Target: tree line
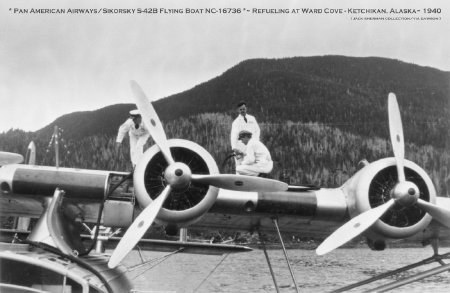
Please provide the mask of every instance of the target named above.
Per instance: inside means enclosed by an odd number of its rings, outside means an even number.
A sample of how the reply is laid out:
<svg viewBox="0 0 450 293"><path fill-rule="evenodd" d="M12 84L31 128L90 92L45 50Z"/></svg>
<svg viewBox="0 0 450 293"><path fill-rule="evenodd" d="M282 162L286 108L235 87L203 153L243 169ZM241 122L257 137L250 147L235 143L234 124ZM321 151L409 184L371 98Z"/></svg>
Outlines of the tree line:
<svg viewBox="0 0 450 293"><path fill-rule="evenodd" d="M359 160L366 159L372 161L393 156L387 125L384 130L385 137L367 136L359 136L329 125L313 122L306 123L287 121L283 123L261 122L261 139L270 151L274 162L274 168L271 174L272 178L286 181L291 184L312 184L325 187L336 187L341 185L357 171ZM234 160L225 161L231 151L229 134L231 129L232 116L221 113L206 113L166 122L164 126L168 138L180 138L194 141L210 152L223 173L234 173ZM60 144L60 166L67 167L123 171L132 170L129 158L129 142L126 138L120 151L115 150L115 135L104 134L87 137L80 140L66 140ZM450 161L449 151L428 145L417 145L409 142L406 137L405 157L421 166L430 176L435 184L439 195L448 196L450 191L448 186ZM20 131L10 131L9 139L0 141L0 149L24 154L32 134ZM37 139L37 163L43 165L55 165L54 147L48 145L49 140ZM154 145L151 137L144 148Z"/></svg>

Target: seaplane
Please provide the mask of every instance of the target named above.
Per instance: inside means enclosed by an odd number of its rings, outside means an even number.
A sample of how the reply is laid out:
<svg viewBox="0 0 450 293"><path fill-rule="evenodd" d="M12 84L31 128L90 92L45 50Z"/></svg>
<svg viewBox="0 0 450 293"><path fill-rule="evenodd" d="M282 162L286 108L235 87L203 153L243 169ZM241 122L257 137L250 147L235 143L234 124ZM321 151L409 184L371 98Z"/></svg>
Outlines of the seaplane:
<svg viewBox="0 0 450 293"><path fill-rule="evenodd" d="M3 243L0 253L1 271L0 292L131 292L133 288L123 261L136 246L153 223L163 225L169 231L181 231L188 227L258 232L260 237L276 290L279 291L261 233L277 233L283 249L286 252L281 234L286 232L326 238L316 249L316 253L324 256L360 235L365 238L370 249L383 251L390 240L413 238L432 244L433 252L432 258L335 290L341 293L426 263L436 262L439 267L371 289L377 292L386 291L449 270L450 266L442 261L449 255L438 254L439 240L450 227L450 198L437 196L432 180L420 166L404 158L404 139L400 113L395 94L388 94L389 131L394 156L364 164L351 178L338 188L324 188L308 185L300 186L292 185L273 179L220 173L215 160L204 148L193 142L181 139L167 139L161 122L151 103L139 85L132 80L131 87L138 108L155 144L147 150L133 172L122 172L19 164L24 159L20 154L0 152L0 211L2 215L39 218L26 239L15 238L13 242ZM93 245L86 245L81 235L85 224L95 224L94 243L98 240L101 227L127 228L111 255L92 250ZM246 247L238 247L222 244L187 242L185 235L178 241L165 241L156 243L162 246L178 247L188 252L191 248L203 251L214 249L245 251ZM286 258L297 292L298 287L286 253Z"/></svg>

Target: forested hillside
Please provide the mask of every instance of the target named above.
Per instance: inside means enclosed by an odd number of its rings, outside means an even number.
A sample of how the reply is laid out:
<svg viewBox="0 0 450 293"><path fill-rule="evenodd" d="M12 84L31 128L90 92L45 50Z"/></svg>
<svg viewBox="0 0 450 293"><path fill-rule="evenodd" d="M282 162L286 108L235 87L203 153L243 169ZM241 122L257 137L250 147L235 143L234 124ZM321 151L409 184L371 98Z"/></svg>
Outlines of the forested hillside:
<svg viewBox="0 0 450 293"><path fill-rule="evenodd" d="M242 99L249 101L250 110L260 121L277 123L285 121L314 122L325 124L362 135L373 135L382 136L387 122L387 96L390 91L396 93L405 126L405 136L412 142L420 144L431 144L438 147L449 146L450 92L450 73L406 63L400 61L380 58L354 58L338 56L326 56L324 57L301 57L281 59L257 59L244 61L227 71L222 75L185 92L170 97L158 102L156 106L164 119L170 120L180 116L186 116L196 113L232 111L235 104Z"/></svg>
<svg viewBox="0 0 450 293"><path fill-rule="evenodd" d="M326 56L322 57L300 57L280 59L255 59L243 61L225 72L221 75L184 92L156 101L155 107L163 122L202 113L221 113L235 115L234 106L240 100L247 100L251 112L259 121L269 123L282 123L287 120L304 123L315 122L348 131L359 135L382 136L387 125L387 96L390 91L396 93L404 123L405 136L409 141L422 145L430 144L436 147L450 147L450 73L384 58L360 58L337 56ZM36 132L37 137L50 137L55 124L64 129L67 137L77 139L98 134L114 135L118 126L127 116L127 112L134 107L131 99L129 104L112 105L99 110L73 113L62 116L46 127ZM141 84L144 88L151 85Z"/></svg>
<svg viewBox="0 0 450 293"><path fill-rule="evenodd" d="M286 181L292 184L312 184L329 187L338 187L357 171L357 163L364 158L370 161L393 156L390 144L387 126L384 130L385 135L381 137L360 136L332 127L316 123L301 123L289 121L282 123L261 123L262 139L270 150L275 163L271 177ZM182 138L191 140L201 145L213 155L222 173L232 173L234 167L231 160L221 166L230 150L229 143L229 135L231 128L232 116L218 113L207 113L166 122L165 127L168 138ZM125 171L131 169L128 150L128 140L124 140L125 146L117 153L114 147L116 136L104 135L96 135L77 140L67 140L61 147L60 154L61 166L70 167ZM406 158L413 161L424 168L434 181L439 195L450 196L449 183L450 152L430 146L420 146L410 143L406 143ZM38 163L44 165L55 165L53 147L48 148L48 141L37 140L38 153ZM15 134L16 140L26 140L31 135L16 130ZM26 144L18 145L8 150L24 153ZM154 144L150 139L146 147Z"/></svg>

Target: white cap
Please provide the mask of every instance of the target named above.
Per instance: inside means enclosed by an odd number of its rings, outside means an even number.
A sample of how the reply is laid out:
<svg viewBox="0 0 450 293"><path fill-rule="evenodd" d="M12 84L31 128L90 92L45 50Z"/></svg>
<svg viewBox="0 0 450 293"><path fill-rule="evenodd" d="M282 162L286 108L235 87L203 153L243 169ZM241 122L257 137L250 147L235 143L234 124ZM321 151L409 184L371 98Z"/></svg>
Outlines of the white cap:
<svg viewBox="0 0 450 293"><path fill-rule="evenodd" d="M140 115L140 111L136 109L134 110L132 110L129 112L131 116L135 116Z"/></svg>

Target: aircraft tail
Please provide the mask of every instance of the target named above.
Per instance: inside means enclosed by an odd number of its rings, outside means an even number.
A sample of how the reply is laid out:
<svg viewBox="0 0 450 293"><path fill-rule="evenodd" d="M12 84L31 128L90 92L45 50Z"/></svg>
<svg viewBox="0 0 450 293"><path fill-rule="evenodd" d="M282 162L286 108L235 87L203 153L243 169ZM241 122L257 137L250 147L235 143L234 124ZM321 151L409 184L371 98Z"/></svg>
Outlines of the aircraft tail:
<svg viewBox="0 0 450 293"><path fill-rule="evenodd" d="M36 163L36 146L34 142L32 141L31 141L28 146L27 151L25 158L25 164L31 165L35 165Z"/></svg>

